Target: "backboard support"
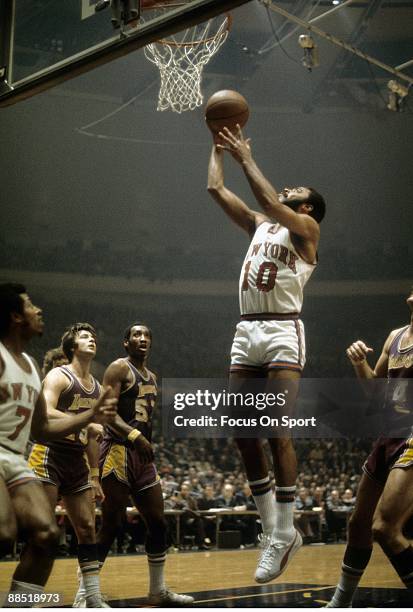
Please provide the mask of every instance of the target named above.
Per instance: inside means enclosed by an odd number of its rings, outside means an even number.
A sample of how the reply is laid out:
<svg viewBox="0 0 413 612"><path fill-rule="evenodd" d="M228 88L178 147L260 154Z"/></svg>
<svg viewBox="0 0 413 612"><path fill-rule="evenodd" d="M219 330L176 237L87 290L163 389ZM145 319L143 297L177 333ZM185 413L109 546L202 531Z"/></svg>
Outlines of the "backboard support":
<svg viewBox="0 0 413 612"><path fill-rule="evenodd" d="M63 3L56 3L57 9L48 1L34 3L30 0L3 0L0 5L0 106L6 106L35 95L65 81L126 55L148 44L242 5L252 0L190 0L185 4L166 12L162 16L138 25L126 34L113 29L110 20L110 11L94 12L95 0L67 0Z"/></svg>

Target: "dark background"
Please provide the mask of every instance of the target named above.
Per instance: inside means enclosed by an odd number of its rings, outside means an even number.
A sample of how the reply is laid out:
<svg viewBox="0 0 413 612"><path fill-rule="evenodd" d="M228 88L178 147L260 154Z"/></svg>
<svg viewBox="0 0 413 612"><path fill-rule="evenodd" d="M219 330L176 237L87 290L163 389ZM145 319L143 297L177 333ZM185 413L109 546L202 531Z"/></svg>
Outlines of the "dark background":
<svg viewBox="0 0 413 612"><path fill-rule="evenodd" d="M141 50L18 104L0 110L1 163L0 168L0 278L25 280L31 294L44 308L47 327L44 337L31 348L39 359L48 347L57 345L65 325L84 319L97 325L101 339L98 356L101 367L122 353L121 332L132 320L145 320L154 330L152 366L162 376L225 376L234 327L238 319L237 279L249 240L224 217L205 189L211 141L201 109L181 114L155 111L160 75ZM321 226L320 263L307 288L303 315L307 333L308 355L307 376L353 376L343 353L348 343L360 336L373 346L377 357L389 330L409 321L404 299L412 283L412 103L408 96L403 114L387 110L387 83L392 76L314 35L320 49L320 66L309 73L301 64L302 51L296 40L303 31L255 1L233 11L234 26L224 46L204 69L202 90L206 100L218 88L238 89L249 101L252 116L246 128L258 165L277 188L301 184L315 186L327 199L327 215ZM357 2L316 23L321 28L347 41L393 67L413 58L413 2ZM46 54L63 57L72 43L76 24L71 23L61 2L61 22L47 18L48 1L25 3L27 23L20 21L16 64L41 62ZM227 185L256 208L245 177L232 159L226 159ZM303 18L316 16L332 7L331 2L304 2L293 0L276 3ZM44 27L26 27L41 13ZM97 20L109 20L109 13L101 13Z"/></svg>

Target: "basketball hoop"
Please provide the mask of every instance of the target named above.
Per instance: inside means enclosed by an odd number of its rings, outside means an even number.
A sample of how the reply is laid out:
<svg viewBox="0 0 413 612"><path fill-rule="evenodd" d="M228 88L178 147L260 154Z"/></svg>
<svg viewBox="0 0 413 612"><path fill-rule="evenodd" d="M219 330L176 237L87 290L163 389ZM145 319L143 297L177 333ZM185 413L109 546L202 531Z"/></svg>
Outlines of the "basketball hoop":
<svg viewBox="0 0 413 612"><path fill-rule="evenodd" d="M202 105L201 81L203 68L226 40L231 24L231 15L227 14L214 17L203 23L192 26L166 39L161 39L144 47L144 52L147 59L158 66L160 72L161 82L157 107L157 111L171 110L178 113L193 110ZM155 1L153 5L149 2L147 7L143 2L142 8L146 11L160 15L166 10L186 4L184 0L179 1L159 2Z"/></svg>

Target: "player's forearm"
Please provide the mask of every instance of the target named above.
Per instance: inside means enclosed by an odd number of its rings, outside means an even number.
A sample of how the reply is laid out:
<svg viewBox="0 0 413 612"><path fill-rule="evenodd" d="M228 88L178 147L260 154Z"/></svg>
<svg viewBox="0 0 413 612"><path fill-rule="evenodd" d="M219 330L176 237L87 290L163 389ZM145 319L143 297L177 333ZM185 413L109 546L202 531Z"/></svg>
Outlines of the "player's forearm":
<svg viewBox="0 0 413 612"><path fill-rule="evenodd" d="M249 229L250 219L249 221L250 213L248 207L239 200L231 191L224 187L213 191L209 190L210 194L227 216L233 221L239 225L244 229Z"/></svg>
<svg viewBox="0 0 413 612"><path fill-rule="evenodd" d="M223 154L217 151L215 144L212 149L208 169L208 191L211 193L222 188L224 184L223 158Z"/></svg>
<svg viewBox="0 0 413 612"><path fill-rule="evenodd" d="M89 466L90 470L97 470L99 463L100 445L96 438L89 438L88 443L86 447L86 453Z"/></svg>
<svg viewBox="0 0 413 612"><path fill-rule="evenodd" d="M252 157L242 162L242 167L252 190L257 201L267 215L273 218L284 226L288 216L283 205L279 201L278 194L273 186L265 177L257 165Z"/></svg>
<svg viewBox="0 0 413 612"><path fill-rule="evenodd" d="M354 363L352 364L355 372L358 378L368 380L366 379L371 379L375 378L375 374L373 370L368 363L367 360L365 360L358 363Z"/></svg>
<svg viewBox="0 0 413 612"><path fill-rule="evenodd" d="M48 419L70 418L70 415L54 408L47 407L47 413Z"/></svg>
<svg viewBox="0 0 413 612"><path fill-rule="evenodd" d="M209 193L218 204L230 215L228 200L228 192L224 186L223 159L223 155L217 151L216 147L214 146L211 153L208 171L208 180L207 189Z"/></svg>
<svg viewBox="0 0 413 612"><path fill-rule="evenodd" d="M70 434L79 432L84 427L90 423L95 418L95 413L92 408L77 415L69 416L65 418L48 418L38 425L33 422L32 431L35 439L49 441L55 440Z"/></svg>
<svg viewBox="0 0 413 612"><path fill-rule="evenodd" d="M110 428L117 434L121 437L126 438L124 439L128 438L128 435L132 432L134 428L129 425L118 415L117 414L114 420L110 425Z"/></svg>
<svg viewBox="0 0 413 612"><path fill-rule="evenodd" d="M255 231L255 218L253 213L246 204L224 185L222 152L218 152L214 145L211 155L208 174L208 191L213 198L227 215L234 222L250 234Z"/></svg>

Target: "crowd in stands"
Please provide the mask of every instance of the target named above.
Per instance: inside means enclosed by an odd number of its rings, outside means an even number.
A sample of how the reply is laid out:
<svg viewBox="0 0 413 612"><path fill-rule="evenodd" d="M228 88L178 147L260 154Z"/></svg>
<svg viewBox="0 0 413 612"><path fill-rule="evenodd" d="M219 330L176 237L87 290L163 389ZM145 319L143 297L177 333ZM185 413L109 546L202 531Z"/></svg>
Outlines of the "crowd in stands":
<svg viewBox="0 0 413 612"><path fill-rule="evenodd" d="M220 517L220 532L239 532L241 547L256 546L261 529L257 515L242 513L256 509L238 453L231 441L212 439L202 441L186 440L165 440L160 437L154 445L167 510L180 510L180 541L176 542L176 517L168 516L170 544L179 549L189 544L192 549L207 549L216 544L216 517L220 509L234 510L232 514ZM348 516L353 509L362 466L371 446L371 441L342 440L296 440L296 446L299 464L301 468L297 479L296 516L296 525L308 543L317 542L344 541ZM114 546L113 552L133 552L143 550L144 528L138 517L133 515L125 519L125 527ZM207 509L211 513L205 516Z"/></svg>
<svg viewBox="0 0 413 612"><path fill-rule="evenodd" d="M197 440L168 440L158 437L154 447L167 511L180 510L180 534L177 542L176 515L167 513L169 544L176 549L187 548L205 550L217 545L216 518L222 509L233 510L231 514L220 517L219 533L239 533L239 545L244 549L258 544L261 529L257 514L243 514L256 509L239 456L232 441L217 439ZM305 543L322 542L345 542L347 521L354 507L356 494L362 471L362 465L370 449L372 441L335 439L331 440L295 440L299 467L295 505L295 524L302 534ZM111 552L116 554L144 552L145 527L137 513L130 512L125 518L123 529L119 533ZM58 519L65 526L60 549L62 555L75 554L75 539L68 521L63 516Z"/></svg>
<svg viewBox="0 0 413 612"><path fill-rule="evenodd" d="M371 441L335 439L331 440L295 440L299 469L296 500L297 524L308 542L320 538L338 540L345 538L346 516L354 507L355 497L363 463L371 447ZM224 507L251 510L255 507L238 453L232 443L225 440L204 440L201 444L195 440L171 441L160 439L155 445L166 503L166 507L182 509L187 506L190 510L204 510ZM239 517L238 528L242 530L243 544L247 545L255 541L256 534L249 518ZM321 513L321 523L324 533L319 532L319 517L298 516L299 511L316 509ZM222 522L222 529L236 528L233 517ZM197 542L202 543L198 536Z"/></svg>

